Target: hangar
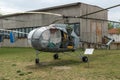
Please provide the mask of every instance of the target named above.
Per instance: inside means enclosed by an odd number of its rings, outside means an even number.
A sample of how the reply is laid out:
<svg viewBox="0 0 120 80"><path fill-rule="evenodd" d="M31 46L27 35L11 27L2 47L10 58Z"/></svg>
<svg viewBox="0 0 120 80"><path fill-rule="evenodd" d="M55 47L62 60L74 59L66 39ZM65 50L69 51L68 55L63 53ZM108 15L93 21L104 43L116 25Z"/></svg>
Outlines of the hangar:
<svg viewBox="0 0 120 80"><path fill-rule="evenodd" d="M28 33L29 32L33 29L44 26L49 25L55 21L56 20L60 19L60 17L55 16L51 15L41 14L30 14L20 13L18 14L13 14L5 15L0 17L0 28L3 29L15 30L24 32ZM96 44L102 43L102 37L106 35L107 37L108 31L108 25L107 21L96 20L88 19L83 19L69 18L69 23L73 28L77 34L80 38L80 39L83 43L82 42L82 46L88 46L93 45L91 46L96 46ZM100 6L91 5L83 3L77 2L78 3L74 3L63 5L57 6L41 9L36 10L32 10L32 12L47 12L56 13L68 16L79 16L83 15L96 11L103 9L104 8L98 7ZM30 46L27 41L27 35L22 34L18 34L15 36L18 36L18 40L14 43L12 45L9 41L8 36L6 36L4 40L1 44L2 46L9 47L30 47ZM105 10L104 11L86 16L88 18L104 19L107 20L108 16L107 17L107 12L109 11ZM68 20L57 21L56 23L64 23Z"/></svg>

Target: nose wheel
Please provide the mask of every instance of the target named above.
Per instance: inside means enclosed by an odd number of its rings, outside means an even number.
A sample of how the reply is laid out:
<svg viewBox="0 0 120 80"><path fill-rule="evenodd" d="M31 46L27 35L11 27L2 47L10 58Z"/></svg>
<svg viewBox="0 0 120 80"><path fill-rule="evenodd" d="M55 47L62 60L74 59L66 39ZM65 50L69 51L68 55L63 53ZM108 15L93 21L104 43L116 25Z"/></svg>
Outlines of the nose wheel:
<svg viewBox="0 0 120 80"><path fill-rule="evenodd" d="M39 64L39 59L37 57L35 60L36 65L37 64Z"/></svg>
<svg viewBox="0 0 120 80"><path fill-rule="evenodd" d="M57 53L53 55L54 60L56 60L60 57L59 56Z"/></svg>

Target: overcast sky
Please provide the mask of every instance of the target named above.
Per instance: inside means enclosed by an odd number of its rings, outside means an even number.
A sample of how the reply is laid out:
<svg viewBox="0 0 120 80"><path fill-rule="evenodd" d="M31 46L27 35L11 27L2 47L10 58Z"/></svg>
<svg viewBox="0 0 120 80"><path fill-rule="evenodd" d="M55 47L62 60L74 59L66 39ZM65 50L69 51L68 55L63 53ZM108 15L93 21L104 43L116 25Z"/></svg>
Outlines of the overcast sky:
<svg viewBox="0 0 120 80"><path fill-rule="evenodd" d="M103 8L105 8L119 4L120 4L120 0L0 0L0 12L5 13L13 13L27 11L32 10L45 8L50 7L61 5L66 4L78 2L81 2L93 5L99 6ZM109 12L108 16L110 20L114 20L116 21L120 20L120 5L119 7L112 9L109 10Z"/></svg>

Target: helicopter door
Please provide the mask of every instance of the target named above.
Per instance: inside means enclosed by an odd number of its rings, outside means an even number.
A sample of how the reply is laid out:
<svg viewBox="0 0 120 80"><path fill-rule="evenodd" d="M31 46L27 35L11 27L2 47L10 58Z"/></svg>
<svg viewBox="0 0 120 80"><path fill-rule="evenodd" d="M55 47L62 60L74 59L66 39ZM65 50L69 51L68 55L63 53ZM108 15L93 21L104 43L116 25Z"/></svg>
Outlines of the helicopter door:
<svg viewBox="0 0 120 80"><path fill-rule="evenodd" d="M73 43L74 38L71 36L67 34L62 31L61 30L62 39L61 48L73 49L74 46Z"/></svg>
<svg viewBox="0 0 120 80"><path fill-rule="evenodd" d="M62 40L60 48L67 48L68 42L68 35L62 31L61 30Z"/></svg>

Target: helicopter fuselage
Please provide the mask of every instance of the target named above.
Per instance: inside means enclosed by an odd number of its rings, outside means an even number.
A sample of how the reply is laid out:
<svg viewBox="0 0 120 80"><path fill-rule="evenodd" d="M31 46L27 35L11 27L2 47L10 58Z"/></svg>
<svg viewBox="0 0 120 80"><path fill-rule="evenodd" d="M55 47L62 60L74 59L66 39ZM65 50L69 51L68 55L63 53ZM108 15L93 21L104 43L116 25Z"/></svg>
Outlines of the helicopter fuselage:
<svg viewBox="0 0 120 80"><path fill-rule="evenodd" d="M54 52L59 52L68 51L72 51L78 48L79 42L79 37L77 36L72 28L68 27L68 25L62 24L54 24L44 27L37 28L31 31L28 35L28 41L32 46L33 48L39 51Z"/></svg>

